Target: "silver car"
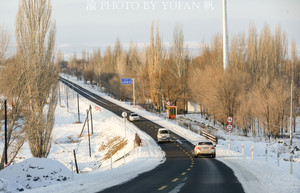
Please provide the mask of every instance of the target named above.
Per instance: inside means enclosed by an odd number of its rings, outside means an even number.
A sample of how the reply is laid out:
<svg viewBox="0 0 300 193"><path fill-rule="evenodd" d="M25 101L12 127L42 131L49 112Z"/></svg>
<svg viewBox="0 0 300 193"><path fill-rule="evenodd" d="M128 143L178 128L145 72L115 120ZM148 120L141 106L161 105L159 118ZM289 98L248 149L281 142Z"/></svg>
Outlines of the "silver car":
<svg viewBox="0 0 300 193"><path fill-rule="evenodd" d="M194 148L194 156L197 157L199 156L197 155L211 155L212 158L215 158L216 155L216 151L215 146L212 142L206 141L200 141L202 142L198 142Z"/></svg>
<svg viewBox="0 0 300 193"><path fill-rule="evenodd" d="M164 141L170 142L171 140L170 131L168 129L164 128L160 128L158 131L157 136L157 141L160 142L166 142Z"/></svg>
<svg viewBox="0 0 300 193"><path fill-rule="evenodd" d="M139 121L140 119L139 115L135 113L131 113L129 117L129 121Z"/></svg>

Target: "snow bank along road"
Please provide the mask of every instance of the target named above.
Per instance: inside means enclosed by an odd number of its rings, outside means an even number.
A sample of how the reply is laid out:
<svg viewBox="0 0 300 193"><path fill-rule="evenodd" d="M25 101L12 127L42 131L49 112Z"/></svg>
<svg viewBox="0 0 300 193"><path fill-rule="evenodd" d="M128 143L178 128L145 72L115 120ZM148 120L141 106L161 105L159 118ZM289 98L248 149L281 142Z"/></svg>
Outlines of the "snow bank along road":
<svg viewBox="0 0 300 193"><path fill-rule="evenodd" d="M181 192L184 193L198 192L196 193L204 192L217 193L222 192L239 193L244 192L243 188L230 168L218 160L210 158L193 159L193 145L183 138L173 133L172 134L172 138L177 139L170 143L165 143L159 144L166 155L166 161L151 171L144 173L133 179L127 182L107 189L102 191L104 193L115 193L119 192L126 193L150 193L154 192L171 193ZM59 80L84 97L98 105L114 113L119 116L125 111L130 113L130 111L111 102L63 78ZM157 130L162 127L143 117L142 117L140 121L134 123L138 128L145 132L156 140ZM98 181L102 179L94 179Z"/></svg>

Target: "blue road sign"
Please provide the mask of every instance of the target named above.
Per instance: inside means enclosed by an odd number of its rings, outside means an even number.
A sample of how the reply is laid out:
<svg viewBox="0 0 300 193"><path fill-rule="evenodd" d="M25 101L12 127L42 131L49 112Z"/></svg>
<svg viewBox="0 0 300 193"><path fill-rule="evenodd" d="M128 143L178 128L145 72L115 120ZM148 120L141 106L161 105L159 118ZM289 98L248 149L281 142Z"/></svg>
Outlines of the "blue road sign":
<svg viewBox="0 0 300 193"><path fill-rule="evenodd" d="M131 84L132 81L131 78L121 78L121 84Z"/></svg>

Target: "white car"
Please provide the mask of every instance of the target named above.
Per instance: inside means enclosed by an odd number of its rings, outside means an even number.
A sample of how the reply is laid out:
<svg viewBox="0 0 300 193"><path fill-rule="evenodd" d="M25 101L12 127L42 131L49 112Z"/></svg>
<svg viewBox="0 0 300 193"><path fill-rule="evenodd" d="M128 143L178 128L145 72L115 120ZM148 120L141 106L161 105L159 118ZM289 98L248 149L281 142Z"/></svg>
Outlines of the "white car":
<svg viewBox="0 0 300 193"><path fill-rule="evenodd" d="M202 142L198 142L194 148L194 156L197 157L199 156L197 155L211 155L212 158L215 158L216 155L216 151L215 146L212 142L206 141L200 141Z"/></svg>
<svg viewBox="0 0 300 193"><path fill-rule="evenodd" d="M171 140L170 131L168 129L164 128L160 128L158 131L157 136L157 141L160 142L165 142L163 141L171 142Z"/></svg>
<svg viewBox="0 0 300 193"><path fill-rule="evenodd" d="M131 113L129 117L129 121L139 121L140 119L139 115L135 113Z"/></svg>

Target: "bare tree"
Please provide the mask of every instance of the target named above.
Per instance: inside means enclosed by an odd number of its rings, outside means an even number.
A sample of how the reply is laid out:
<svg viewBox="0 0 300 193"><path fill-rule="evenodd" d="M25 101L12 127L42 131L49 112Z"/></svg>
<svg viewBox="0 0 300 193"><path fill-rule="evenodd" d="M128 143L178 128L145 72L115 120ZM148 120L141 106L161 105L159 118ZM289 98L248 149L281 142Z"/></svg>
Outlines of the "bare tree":
<svg viewBox="0 0 300 193"><path fill-rule="evenodd" d="M64 59L64 55L60 49L59 49L56 54L55 61L55 63L58 68L61 68L63 65Z"/></svg>
<svg viewBox="0 0 300 193"><path fill-rule="evenodd" d="M91 85L92 85L95 78L95 73L93 68L92 65L90 65L84 69L83 73L83 77L85 81L89 81Z"/></svg>
<svg viewBox="0 0 300 193"><path fill-rule="evenodd" d="M9 60L5 61L5 66L0 72L0 92L7 100L10 107L11 105L11 111L8 111L8 127L7 136L8 164L9 165L11 164L21 148L25 141L25 136L22 122L18 121L23 115L22 111L23 105L27 102L24 96L25 90L23 84L25 80L24 71L16 65L16 58L12 58ZM4 168L4 162L5 154L3 149L1 160L0 168Z"/></svg>
<svg viewBox="0 0 300 193"><path fill-rule="evenodd" d="M247 65L252 78L258 80L258 78L257 76L259 75L258 70L259 66L258 63L258 36L256 28L253 23L251 23L249 24L248 35L248 39L247 50L248 52Z"/></svg>
<svg viewBox="0 0 300 193"><path fill-rule="evenodd" d="M47 157L49 153L51 145L51 137L54 121L54 113L57 101L58 70L54 64L55 29L55 24L51 20L51 16L52 8L50 0L20 0L16 22L17 56L19 66L24 70L24 75L25 79L22 86L26 89L25 95L28 102L26 106L26 112L24 118L26 123L25 128L30 150L34 157Z"/></svg>
<svg viewBox="0 0 300 193"><path fill-rule="evenodd" d="M190 61L189 55L187 51L184 47L184 39L183 28L181 25L177 24L174 29L173 34L173 40L170 52L170 59L171 65L169 65L169 68L172 73L174 77L174 81L168 82L174 84L173 86L174 90L173 90L172 94L175 100L175 102L181 102L183 107L183 110L186 111L186 102L188 97L187 93L187 87L188 89L187 82L188 71L189 59Z"/></svg>
<svg viewBox="0 0 300 193"><path fill-rule="evenodd" d="M140 55L140 64L137 69L137 90L139 91L138 100L140 100L142 102L146 102L147 100L147 99L151 98L150 94L149 83L148 66L148 55L147 50L148 50L146 46L145 45L142 51L139 55Z"/></svg>
<svg viewBox="0 0 300 193"><path fill-rule="evenodd" d="M23 125L18 121L21 116L21 111L22 109L24 89L22 89L22 85L24 80L24 76L22 76L22 70L17 67L16 63L16 59L13 55L9 58L6 57L10 44L10 37L7 29L2 26L0 28L0 83L0 91L1 95L5 97L8 102L8 106L12 106L8 112L7 145L8 156L7 158L9 166L12 163L20 149L25 141L25 137L23 127ZM1 160L0 169L4 168L5 152L3 148L3 150ZM0 117L4 118L1 113L0 111Z"/></svg>
<svg viewBox="0 0 300 193"><path fill-rule="evenodd" d="M97 82L100 83L100 77L102 73L102 58L100 49L98 49L93 51L93 54L90 61L91 65L93 65L95 73L96 78L95 76Z"/></svg>
<svg viewBox="0 0 300 193"><path fill-rule="evenodd" d="M273 137L277 138L281 132L282 135L285 119L286 119L285 115L287 114L288 110L288 103L290 95L288 87L286 87L287 81L284 79L277 79L272 81L272 83L266 86L263 79L257 86L255 90L254 101L255 107L253 107L254 116L258 118L258 120L262 123L265 135L269 138Z"/></svg>
<svg viewBox="0 0 300 193"><path fill-rule="evenodd" d="M162 79L161 74L163 66L163 50L161 40L159 33L158 25L157 23L156 33L156 37L154 37L154 21L151 26L150 37L150 46L148 50L147 60L148 64L149 83L152 102L157 110L160 110L162 97Z"/></svg>
<svg viewBox="0 0 300 193"><path fill-rule="evenodd" d="M6 56L10 43L10 38L8 30L3 26L0 26L0 66L1 64L4 60L5 58L5 54Z"/></svg>
<svg viewBox="0 0 300 193"><path fill-rule="evenodd" d="M295 86L294 90L295 90L296 90L296 92L294 91L293 102L293 122L294 132L296 132L296 109L297 95L299 95L299 91L297 92L297 85L298 87L299 85L299 73L295 73L297 72L297 66L296 66L298 62L297 52L296 43L294 39L291 44L291 56L292 60L291 72L291 78ZM299 90L299 87L298 89Z"/></svg>

